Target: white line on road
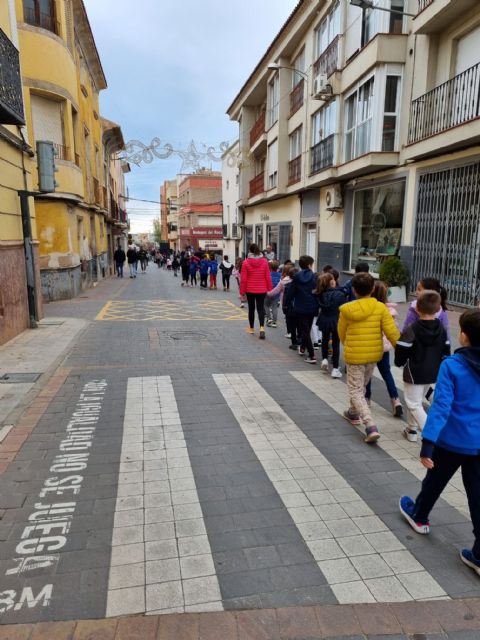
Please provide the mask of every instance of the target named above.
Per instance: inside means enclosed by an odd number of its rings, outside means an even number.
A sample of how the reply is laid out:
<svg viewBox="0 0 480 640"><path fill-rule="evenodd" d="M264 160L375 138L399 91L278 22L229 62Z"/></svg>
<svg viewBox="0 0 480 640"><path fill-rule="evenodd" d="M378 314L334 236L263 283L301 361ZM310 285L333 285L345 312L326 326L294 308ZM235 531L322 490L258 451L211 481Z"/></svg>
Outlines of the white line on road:
<svg viewBox="0 0 480 640"><path fill-rule="evenodd" d="M223 610L221 595L192 470L170 376L129 378L124 423L119 481L112 541L112 551L107 604L107 617L139 613L169 613Z"/></svg>
<svg viewBox="0 0 480 640"><path fill-rule="evenodd" d="M339 603L386 602L447 597L445 592L432 577L358 495L275 401L250 374L230 374L226 375L217 374L213 376L218 387L268 476L279 494Z"/></svg>

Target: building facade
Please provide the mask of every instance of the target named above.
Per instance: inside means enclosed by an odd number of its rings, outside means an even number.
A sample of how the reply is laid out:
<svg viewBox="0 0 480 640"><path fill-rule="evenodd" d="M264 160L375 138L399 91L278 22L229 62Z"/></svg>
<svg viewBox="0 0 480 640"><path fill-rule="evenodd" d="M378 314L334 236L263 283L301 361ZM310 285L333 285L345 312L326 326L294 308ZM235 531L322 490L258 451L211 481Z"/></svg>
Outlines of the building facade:
<svg viewBox="0 0 480 640"><path fill-rule="evenodd" d="M222 196L223 218L223 252L232 260L240 255L241 231L238 204L240 193L239 187L240 183L240 173L239 160L240 146L239 141L235 141L225 152L222 157Z"/></svg>
<svg viewBox="0 0 480 640"><path fill-rule="evenodd" d="M379 0L374 4L386 10L358 8L346 0L301 0L227 111L230 117L240 123L240 205L244 212L244 248L252 238L264 246L272 243L280 260L307 252L315 257L319 265L330 263L345 272L351 272L358 261L367 261L373 274L377 274L385 257L398 254L411 270L412 283L425 274L439 278L455 304L470 306L479 303L480 235L480 45L480 8L476 0Z"/></svg>
<svg viewBox="0 0 480 640"><path fill-rule="evenodd" d="M165 180L160 189L161 215L160 217L161 227L161 234L162 242L168 242L170 249L176 250L178 247L178 213L177 208L178 186L178 179L172 180Z"/></svg>
<svg viewBox="0 0 480 640"><path fill-rule="evenodd" d="M221 253L223 248L222 205L222 173L201 169L194 174L183 176L178 187L178 227L180 250L191 246L196 250L200 250Z"/></svg>
<svg viewBox="0 0 480 640"><path fill-rule="evenodd" d="M32 198L29 199L30 219L32 234L29 243L33 250L33 265L29 265L31 281L35 294L29 310L27 282L27 268L20 202L18 191L23 190L30 191L34 188L32 150L26 141L28 134L25 125L25 111L21 79L22 75L19 54L19 42L15 1L9 0L0 4L0 344L3 344L30 326L31 322L42 317L42 305L40 283L38 246L35 208Z"/></svg>

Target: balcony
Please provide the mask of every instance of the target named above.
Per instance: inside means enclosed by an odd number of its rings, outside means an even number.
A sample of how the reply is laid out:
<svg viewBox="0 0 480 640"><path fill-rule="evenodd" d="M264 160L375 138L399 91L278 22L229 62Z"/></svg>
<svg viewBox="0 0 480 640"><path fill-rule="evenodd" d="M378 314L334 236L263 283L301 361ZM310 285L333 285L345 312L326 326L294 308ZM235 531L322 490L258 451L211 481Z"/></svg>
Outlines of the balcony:
<svg viewBox="0 0 480 640"><path fill-rule="evenodd" d="M257 195L264 193L265 189L265 172L262 172L259 174L249 182L249 197L251 198Z"/></svg>
<svg viewBox="0 0 480 640"><path fill-rule="evenodd" d="M333 165L334 157L334 146L335 134L332 134L318 143L311 148L311 175L315 174Z"/></svg>
<svg viewBox="0 0 480 640"><path fill-rule="evenodd" d="M434 0L418 0L418 13L422 12L425 8L434 2Z"/></svg>
<svg viewBox="0 0 480 640"><path fill-rule="evenodd" d="M35 9L26 7L24 3L24 21L28 24L45 29L59 35L60 31L59 24L56 19L54 12L50 13L44 13Z"/></svg>
<svg viewBox="0 0 480 640"><path fill-rule="evenodd" d="M301 180L301 164L302 156L300 155L295 158L289 161L288 170L288 186L295 184Z"/></svg>
<svg viewBox="0 0 480 640"><path fill-rule="evenodd" d="M0 28L0 124L25 125L23 105L21 77L20 73L19 52L4 32Z"/></svg>
<svg viewBox="0 0 480 640"><path fill-rule="evenodd" d="M261 114L255 123L250 131L250 148L252 148L265 132L266 113L264 109Z"/></svg>
<svg viewBox="0 0 480 640"><path fill-rule="evenodd" d="M418 0L418 12L412 22L412 29L413 33L422 34L437 33L445 29L461 15L465 13L474 7L478 7L478 0Z"/></svg>
<svg viewBox="0 0 480 640"><path fill-rule="evenodd" d="M303 78L302 78L290 93L290 117L295 113L303 106L304 102L304 88L305 82Z"/></svg>
<svg viewBox="0 0 480 640"><path fill-rule="evenodd" d="M480 64L477 64L413 101L411 105L409 126L408 143L410 145L447 131L453 128L476 120L480 115ZM460 140L457 132L456 134L456 140Z"/></svg>
<svg viewBox="0 0 480 640"><path fill-rule="evenodd" d="M56 143L52 143L55 151L55 158L58 160L68 161L69 159L69 149L65 145Z"/></svg>
<svg viewBox="0 0 480 640"><path fill-rule="evenodd" d="M338 69L338 52L339 34L334 39L318 58L313 67L313 73L314 77L323 74L329 76Z"/></svg>

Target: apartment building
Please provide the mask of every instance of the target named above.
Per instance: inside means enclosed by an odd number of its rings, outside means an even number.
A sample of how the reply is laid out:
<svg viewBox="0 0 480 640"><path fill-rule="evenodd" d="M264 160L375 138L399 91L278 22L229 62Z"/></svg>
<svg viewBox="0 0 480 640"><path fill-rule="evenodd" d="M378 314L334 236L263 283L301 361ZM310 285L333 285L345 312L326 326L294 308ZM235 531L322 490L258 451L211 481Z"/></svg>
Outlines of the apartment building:
<svg viewBox="0 0 480 640"><path fill-rule="evenodd" d="M179 178L171 180L165 180L160 189L160 206L161 238L162 242L168 242L169 247L175 251L178 247L178 212L177 208L178 188Z"/></svg>
<svg viewBox="0 0 480 640"><path fill-rule="evenodd" d="M226 150L222 156L222 196L223 218L223 252L232 260L240 255L241 230L238 207L239 193L240 170L238 161L240 149L240 144L238 140Z"/></svg>
<svg viewBox="0 0 480 640"><path fill-rule="evenodd" d="M196 250L202 250L221 253L223 248L222 205L222 173L201 168L196 173L183 176L179 183L178 190L178 227L180 250L191 246Z"/></svg>
<svg viewBox="0 0 480 640"><path fill-rule="evenodd" d="M244 213L243 251L251 240L274 246L280 260L308 252L321 264L330 263L349 273L358 261L367 261L375 275L386 256L398 254L411 270L413 283L423 275L437 276L448 289L451 302L467 306L479 303L480 227L480 4L475 0L377 0L373 8L358 0L301 0L228 109L228 115L240 125L240 206Z"/></svg>

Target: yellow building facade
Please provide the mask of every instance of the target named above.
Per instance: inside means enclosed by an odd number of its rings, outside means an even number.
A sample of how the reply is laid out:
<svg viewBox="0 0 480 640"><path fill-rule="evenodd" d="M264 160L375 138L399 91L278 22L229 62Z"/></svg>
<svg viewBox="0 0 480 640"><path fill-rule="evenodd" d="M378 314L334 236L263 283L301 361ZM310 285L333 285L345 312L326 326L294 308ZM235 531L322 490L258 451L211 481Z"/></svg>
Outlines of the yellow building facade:
<svg viewBox="0 0 480 640"><path fill-rule="evenodd" d="M99 110L99 94L107 85L84 5L82 0L16 0L20 55L26 119L29 145L34 149L37 141L46 140L53 142L56 150L57 186L55 193L35 196L36 223L39 242L39 261L43 298L48 301L75 297L84 288L107 275L109 270L109 249L107 222L109 205L108 190L108 167L104 152L103 133ZM37 177L34 171L33 188L37 189Z"/></svg>

